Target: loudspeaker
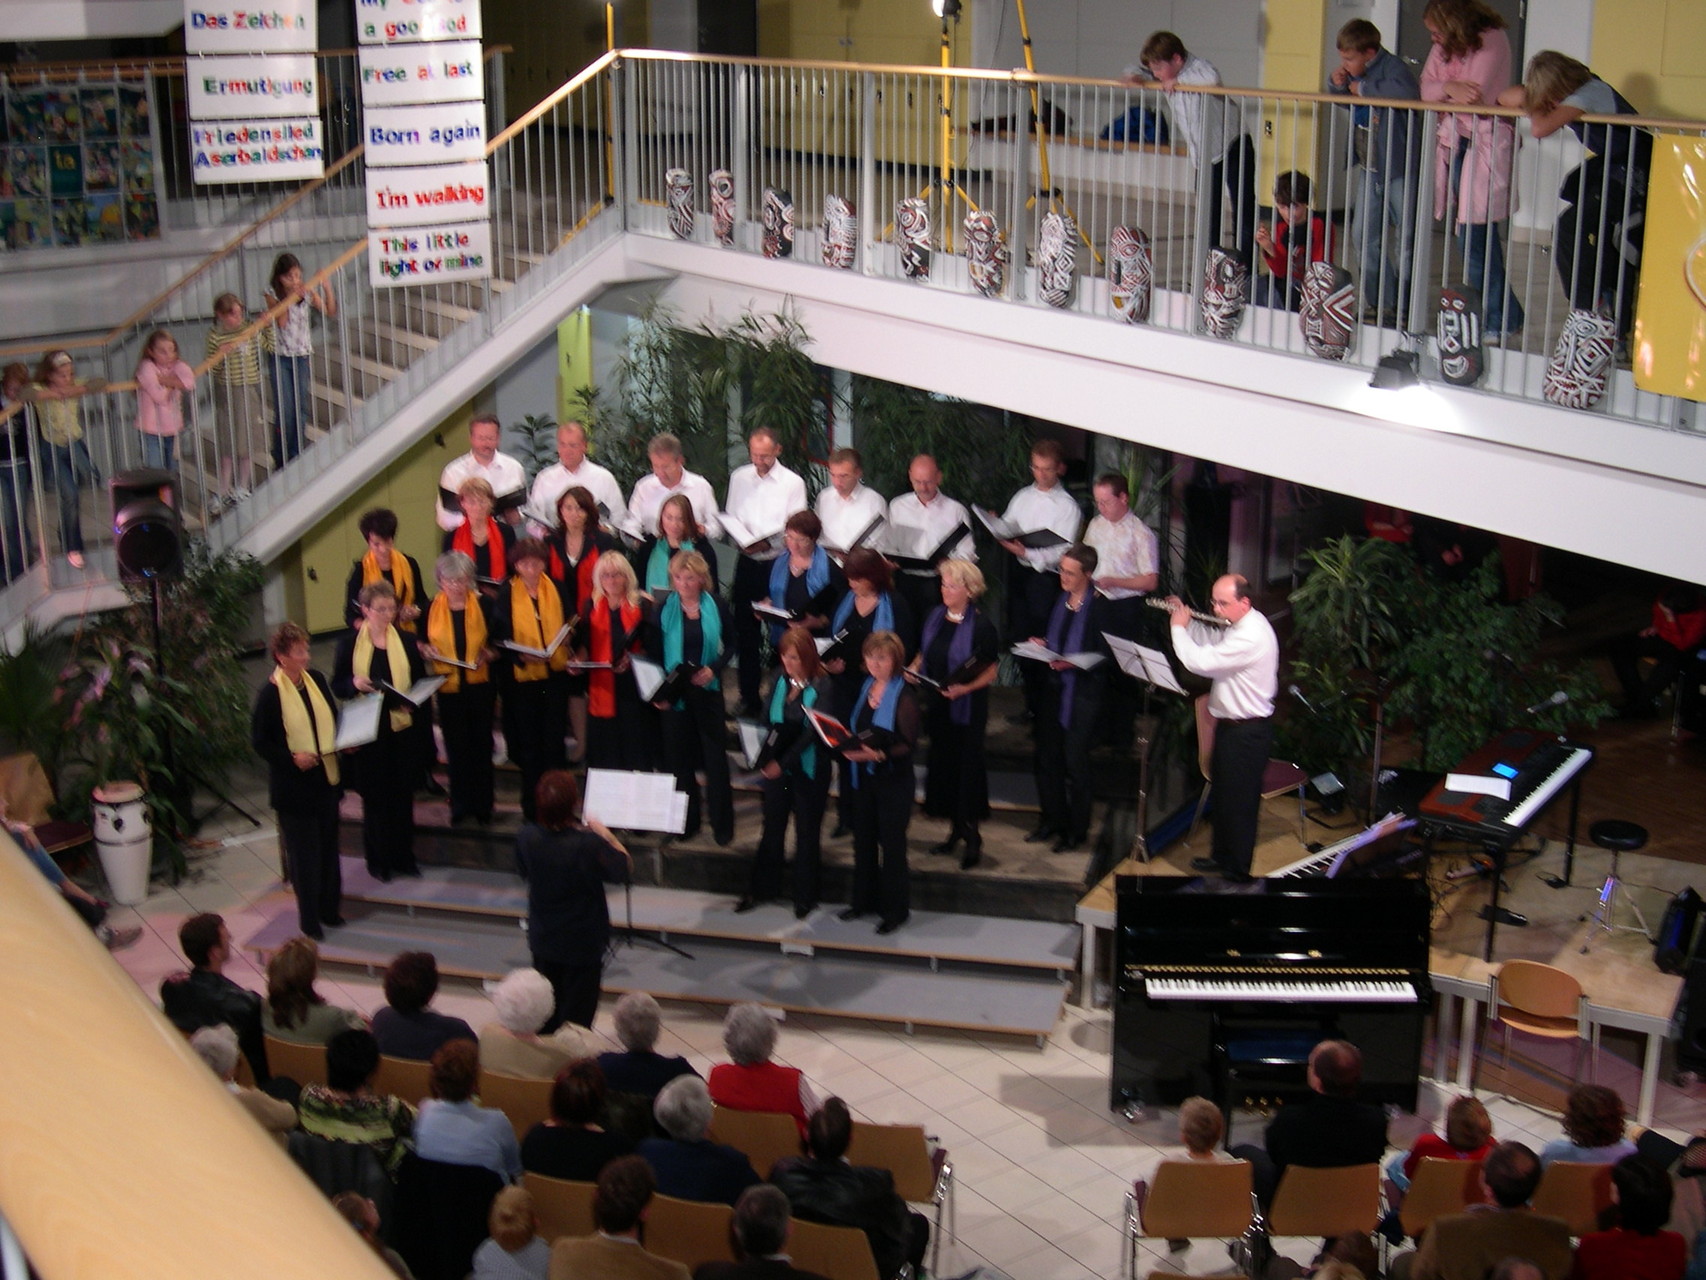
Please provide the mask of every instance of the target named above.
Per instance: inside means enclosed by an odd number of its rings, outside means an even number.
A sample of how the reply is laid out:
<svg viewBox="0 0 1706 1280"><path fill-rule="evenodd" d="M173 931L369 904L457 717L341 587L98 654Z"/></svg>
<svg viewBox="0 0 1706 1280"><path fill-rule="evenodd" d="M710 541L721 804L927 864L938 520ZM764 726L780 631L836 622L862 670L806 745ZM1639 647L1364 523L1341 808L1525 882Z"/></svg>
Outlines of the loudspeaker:
<svg viewBox="0 0 1706 1280"><path fill-rule="evenodd" d="M126 581L143 581L175 575L182 567L183 536L177 480L171 472L154 469L140 469L114 474L109 483L116 556L121 578Z"/></svg>
<svg viewBox="0 0 1706 1280"><path fill-rule="evenodd" d="M1706 1071L1706 959L1696 955L1687 968L1682 1003L1682 1024L1677 1046L1677 1062L1679 1069L1700 1072Z"/></svg>
<svg viewBox="0 0 1706 1280"><path fill-rule="evenodd" d="M1307 789L1308 796L1316 801L1322 813L1329 815L1336 815L1342 811L1348 798L1344 784L1333 772L1327 771L1309 779Z"/></svg>

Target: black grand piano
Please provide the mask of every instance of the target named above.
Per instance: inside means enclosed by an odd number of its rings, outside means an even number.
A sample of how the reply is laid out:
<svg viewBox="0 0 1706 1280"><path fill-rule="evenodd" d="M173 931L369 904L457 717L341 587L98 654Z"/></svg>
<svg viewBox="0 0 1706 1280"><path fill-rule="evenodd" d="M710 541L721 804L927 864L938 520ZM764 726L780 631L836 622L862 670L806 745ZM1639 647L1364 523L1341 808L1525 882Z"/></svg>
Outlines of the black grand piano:
<svg viewBox="0 0 1706 1280"><path fill-rule="evenodd" d="M1308 1095L1305 1070L1309 1050L1323 1038L1347 1039L1363 1052L1362 1099L1415 1110L1425 1016L1433 999L1428 977L1430 899L1423 879L1260 879L1240 886L1211 877L1117 877L1116 982L1110 1106L1174 1106L1190 1095L1208 1096L1226 1112L1236 1106L1269 1106Z"/></svg>

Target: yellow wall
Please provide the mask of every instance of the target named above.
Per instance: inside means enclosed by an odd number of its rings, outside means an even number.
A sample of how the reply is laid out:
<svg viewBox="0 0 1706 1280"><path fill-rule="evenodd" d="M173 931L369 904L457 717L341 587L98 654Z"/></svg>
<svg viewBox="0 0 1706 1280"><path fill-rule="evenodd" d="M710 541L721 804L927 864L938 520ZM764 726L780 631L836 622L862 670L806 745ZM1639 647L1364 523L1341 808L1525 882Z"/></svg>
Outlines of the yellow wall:
<svg viewBox="0 0 1706 1280"><path fill-rule="evenodd" d="M1699 0L1595 0L1591 65L1596 73L1621 91L1642 114L1706 120L1706 64L1701 57L1706 48L1706 5Z"/></svg>
<svg viewBox="0 0 1706 1280"><path fill-rule="evenodd" d="M1262 81L1263 89L1318 92L1325 79L1324 54L1328 0L1267 0L1264 19L1265 34ZM1296 168L1318 179L1326 170L1319 155L1314 113L1268 106L1263 112L1262 137L1257 140L1258 168L1256 192L1258 205L1269 204L1277 172Z"/></svg>
<svg viewBox="0 0 1706 1280"><path fill-rule="evenodd" d="M925 0L759 0L759 52L762 57L914 65L937 64L940 57L940 25ZM968 13L957 25L954 54L957 65L964 65L970 49L971 26Z"/></svg>

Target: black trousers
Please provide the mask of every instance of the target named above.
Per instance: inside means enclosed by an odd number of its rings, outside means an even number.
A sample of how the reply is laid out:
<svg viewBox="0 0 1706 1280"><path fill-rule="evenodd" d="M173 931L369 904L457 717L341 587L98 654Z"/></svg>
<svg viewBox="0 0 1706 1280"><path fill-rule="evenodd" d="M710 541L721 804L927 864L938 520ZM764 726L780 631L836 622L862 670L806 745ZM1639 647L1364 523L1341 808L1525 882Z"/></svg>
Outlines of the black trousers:
<svg viewBox="0 0 1706 1280"><path fill-rule="evenodd" d="M1015 641L1045 634L1054 602L1060 591L1058 574L1054 572L1037 572L1021 561L1015 560L1009 570L1009 634ZM1020 666L1026 708L1035 718L1043 699L1049 671L1044 663L1022 662Z"/></svg>
<svg viewBox="0 0 1706 1280"><path fill-rule="evenodd" d="M1080 679L1068 725L1062 726L1059 715L1060 685L1052 672L1034 728L1034 768L1043 825L1074 841L1081 842L1089 835L1093 805L1090 753L1095 734L1103 683Z"/></svg>
<svg viewBox="0 0 1706 1280"><path fill-rule="evenodd" d="M567 729L567 679L558 672L543 680L506 682L503 691L502 717L508 756L521 772L522 806L525 819L531 821L534 816L535 793L541 776L547 770L564 768L566 764L565 736Z"/></svg>
<svg viewBox="0 0 1706 1280"><path fill-rule="evenodd" d="M743 555L737 559L731 587L730 601L733 614L740 700L743 705L755 705L759 703L763 670L763 627L750 605L768 596L771 564Z"/></svg>
<svg viewBox="0 0 1706 1280"><path fill-rule="evenodd" d="M930 743L925 788L924 810L928 815L950 820L953 834L965 837L975 847L981 847L979 824L988 814L988 780L985 744L987 721L987 695L981 692L965 696L973 703L970 724L960 725L952 721L953 704L942 698L930 697L932 705L926 717Z"/></svg>
<svg viewBox="0 0 1706 1280"><path fill-rule="evenodd" d="M418 769L418 747L413 728L400 733L391 731L386 721L389 712L382 712L380 737L356 753L357 790L363 801L363 844L367 868L375 877L385 881L398 874L419 874L413 848L414 819L413 796Z"/></svg>
<svg viewBox="0 0 1706 1280"><path fill-rule="evenodd" d="M708 815L714 837L722 844L733 838L734 826L732 793L727 751L724 697L719 689L688 688L679 707L663 711L663 741L669 770L675 775L677 787L689 797L685 833L690 836L700 830L703 812ZM696 771L702 765L707 782L702 801Z"/></svg>
<svg viewBox="0 0 1706 1280"><path fill-rule="evenodd" d="M1210 166L1207 242L1204 250L1220 246L1223 214L1219 193L1223 188L1234 209L1236 246L1243 254L1247 264L1253 265L1257 209L1255 189L1255 151L1251 138L1246 133Z"/></svg>
<svg viewBox="0 0 1706 1280"><path fill-rule="evenodd" d="M792 896L796 909L811 909L820 901L821 859L821 829L827 803L828 782L831 774L829 754L820 749L817 754L815 779L791 769L778 778L761 780L763 819L762 834L749 882L749 894L760 900L780 897L785 857L785 836L790 815L795 826L795 847L792 880Z"/></svg>
<svg viewBox="0 0 1706 1280"><path fill-rule="evenodd" d="M460 692L438 694L438 707L446 753L451 819L470 817L490 819L494 803L493 731L496 685L489 683L465 686Z"/></svg>
<svg viewBox="0 0 1706 1280"><path fill-rule="evenodd" d="M1212 857L1226 873L1250 875L1260 812L1262 783L1270 753L1274 729L1272 716L1258 719L1216 721L1211 770L1214 807Z"/></svg>
<svg viewBox="0 0 1706 1280"><path fill-rule="evenodd" d="M589 964L552 961L535 954L532 958L533 967L550 980L555 998L554 1012L541 1028L539 1034L548 1036L567 1022L591 1028L601 994L602 960Z"/></svg>
<svg viewBox="0 0 1706 1280"><path fill-rule="evenodd" d="M323 800L306 807L275 810L280 837L292 874L291 883L297 898L300 932L311 937L321 937L323 924L341 916L341 867L339 857L339 813L336 793L328 786Z"/></svg>
<svg viewBox="0 0 1706 1280"><path fill-rule="evenodd" d="M910 877L907 856L907 834L915 793L914 771L909 761L880 766L876 773L860 777L860 785L852 790L854 857L852 908L865 912L877 911L884 921L905 919L910 910Z"/></svg>
<svg viewBox="0 0 1706 1280"><path fill-rule="evenodd" d="M917 640L916 630L936 607L941 604L940 579L935 574L920 575L898 570L893 576L892 590L903 598L908 605L915 634L901 637L910 645Z"/></svg>
<svg viewBox="0 0 1706 1280"><path fill-rule="evenodd" d="M1612 666L1622 686L1626 702L1637 708L1652 705L1676 679L1688 654L1658 636L1625 635L1612 642L1611 651ZM1638 663L1641 658L1652 658L1656 664L1643 680Z"/></svg>

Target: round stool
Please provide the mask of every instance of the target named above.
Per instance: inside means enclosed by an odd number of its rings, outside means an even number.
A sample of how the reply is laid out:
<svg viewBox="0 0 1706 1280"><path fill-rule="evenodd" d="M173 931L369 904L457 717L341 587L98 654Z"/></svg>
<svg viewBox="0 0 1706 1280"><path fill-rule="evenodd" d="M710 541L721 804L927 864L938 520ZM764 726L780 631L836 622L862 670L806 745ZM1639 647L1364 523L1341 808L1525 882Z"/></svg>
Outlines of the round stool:
<svg viewBox="0 0 1706 1280"><path fill-rule="evenodd" d="M1648 841L1648 831L1636 823L1618 819L1605 819L1594 823L1589 829L1589 838L1593 844L1609 851L1612 859L1610 871L1601 886L1597 904L1592 914L1593 921L1581 950L1587 952L1596 929L1609 934L1619 929L1638 932L1650 940L1651 932L1641 908L1633 896L1626 893L1620 875L1620 853L1641 849ZM1618 901L1621 895L1638 924L1618 924L1615 919Z"/></svg>

